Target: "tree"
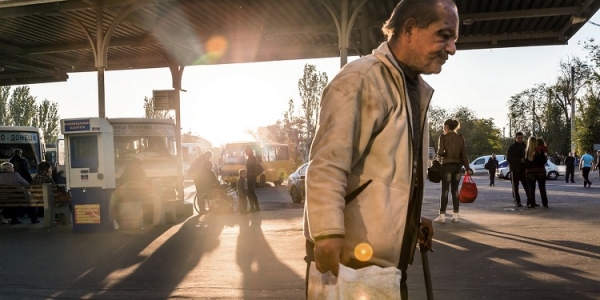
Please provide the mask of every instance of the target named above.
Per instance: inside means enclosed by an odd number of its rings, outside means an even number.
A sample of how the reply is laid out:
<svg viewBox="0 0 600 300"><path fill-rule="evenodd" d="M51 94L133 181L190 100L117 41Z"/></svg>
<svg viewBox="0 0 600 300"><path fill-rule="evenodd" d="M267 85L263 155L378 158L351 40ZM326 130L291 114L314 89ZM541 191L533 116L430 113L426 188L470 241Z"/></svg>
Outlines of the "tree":
<svg viewBox="0 0 600 300"><path fill-rule="evenodd" d="M144 97L144 101L143 105L145 113L145 117L148 118L156 118L167 119L172 118L172 117L169 110L155 110L154 107L154 99L152 98Z"/></svg>
<svg viewBox="0 0 600 300"><path fill-rule="evenodd" d="M324 89L328 82L328 78L326 72L318 72L315 65L306 64L304 67L303 77L298 82L299 93L302 100L302 107L304 114L306 129L306 145L311 145L313 139L316 131L316 126L318 121L319 115L320 100ZM308 156L304 157L307 161Z"/></svg>
<svg viewBox="0 0 600 300"><path fill-rule="evenodd" d="M277 120L275 124L267 126L269 138L274 141L287 143L291 156L297 165L308 160L309 149L315 134L319 117L320 101L323 91L329 81L326 73L317 71L316 66L307 64L304 67L303 77L298 80L298 88L302 103L300 112L296 112L293 99L288 99L288 108L283 114L283 120Z"/></svg>
<svg viewBox="0 0 600 300"><path fill-rule="evenodd" d="M9 122L11 125L18 126L32 126L34 117L36 113L36 106L34 97L30 95L30 90L28 86L22 86L18 87L13 91L12 96L8 102Z"/></svg>
<svg viewBox="0 0 600 300"><path fill-rule="evenodd" d="M57 103L52 102L46 99L45 98L36 108L37 112L33 119L32 126L42 129L46 143L53 143L57 138L60 131L59 124L60 118L58 114L58 107Z"/></svg>
<svg viewBox="0 0 600 300"><path fill-rule="evenodd" d="M10 120L8 116L8 111L6 110L9 99L10 93L10 86L0 86L0 125L11 125Z"/></svg>
<svg viewBox="0 0 600 300"><path fill-rule="evenodd" d="M183 144L184 143L197 143L201 141L202 139L202 138L194 133L191 132L191 130L188 130L188 132L182 134L181 139Z"/></svg>
<svg viewBox="0 0 600 300"><path fill-rule="evenodd" d="M444 122L448 119L448 112L444 109L440 107L435 106L431 106L428 111L429 128L430 138L430 146L434 147L437 152L438 146L439 136L443 135L443 126Z"/></svg>

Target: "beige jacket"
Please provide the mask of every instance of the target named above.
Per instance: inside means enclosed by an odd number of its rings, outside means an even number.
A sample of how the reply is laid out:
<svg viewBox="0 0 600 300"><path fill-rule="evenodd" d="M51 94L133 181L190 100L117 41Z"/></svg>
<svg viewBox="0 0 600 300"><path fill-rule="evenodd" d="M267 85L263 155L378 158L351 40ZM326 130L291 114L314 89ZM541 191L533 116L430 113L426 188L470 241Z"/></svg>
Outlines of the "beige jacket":
<svg viewBox="0 0 600 300"><path fill-rule="evenodd" d="M389 50L387 43L383 44L371 54L346 65L327 87L322 95L320 120L310 154L311 161L307 173L307 198L305 208L305 234L309 240L328 235L343 234L350 257L355 258L353 250L359 243L365 243L373 247L373 255L369 262L385 267L398 265L407 222L408 207L411 199L418 199L410 223L410 242L411 250L403 255L411 263L418 227L425 174L421 169L426 165L429 137L426 114L433 91L420 77L422 145L423 153L417 174L413 173L411 114L402 72ZM373 181L356 199L346 206L343 197L369 180ZM412 197L414 190L418 195Z"/></svg>

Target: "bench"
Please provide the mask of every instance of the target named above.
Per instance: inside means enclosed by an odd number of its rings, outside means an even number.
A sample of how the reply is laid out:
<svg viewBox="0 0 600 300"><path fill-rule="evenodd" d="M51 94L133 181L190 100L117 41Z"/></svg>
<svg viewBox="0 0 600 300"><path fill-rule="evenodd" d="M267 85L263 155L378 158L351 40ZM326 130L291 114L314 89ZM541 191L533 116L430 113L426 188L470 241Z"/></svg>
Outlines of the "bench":
<svg viewBox="0 0 600 300"><path fill-rule="evenodd" d="M0 207L44 207L44 227L50 227L54 225L54 215L60 214L60 220L63 225L70 223L71 216L70 205L70 200L63 197L59 197L61 188L59 185L54 185L47 183L39 185L32 185L28 186L16 185L0 185Z"/></svg>

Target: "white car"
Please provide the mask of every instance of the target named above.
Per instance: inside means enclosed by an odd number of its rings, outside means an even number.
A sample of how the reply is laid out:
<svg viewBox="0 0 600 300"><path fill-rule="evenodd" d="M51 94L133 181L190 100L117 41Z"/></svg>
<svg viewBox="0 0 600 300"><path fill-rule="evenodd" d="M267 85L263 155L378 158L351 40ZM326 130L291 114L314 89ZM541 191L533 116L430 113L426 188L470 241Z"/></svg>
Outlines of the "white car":
<svg viewBox="0 0 600 300"><path fill-rule="evenodd" d="M547 179L552 180L556 180L560 176L565 176L566 166L558 166L551 162L552 161L547 161L545 166L547 174ZM511 180L511 173L508 166L508 161L505 160L499 163L499 167L496 172L497 177L502 179Z"/></svg>
<svg viewBox="0 0 600 300"><path fill-rule="evenodd" d="M486 174L489 172L483 167L492 156L491 155L487 155L485 156L481 156L472 161L469 165L469 166L473 171L473 175L478 174ZM504 160L505 160L505 155L496 155L497 160L500 162Z"/></svg>

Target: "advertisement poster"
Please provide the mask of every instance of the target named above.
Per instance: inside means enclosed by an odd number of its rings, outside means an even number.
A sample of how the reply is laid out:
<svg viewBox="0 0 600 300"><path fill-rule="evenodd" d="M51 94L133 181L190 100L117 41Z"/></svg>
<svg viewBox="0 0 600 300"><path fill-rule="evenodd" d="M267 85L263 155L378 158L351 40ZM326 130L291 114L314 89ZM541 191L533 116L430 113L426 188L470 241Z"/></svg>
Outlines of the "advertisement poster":
<svg viewBox="0 0 600 300"><path fill-rule="evenodd" d="M80 205L74 205L75 219L76 224L101 224L100 209L100 204L82 204Z"/></svg>

